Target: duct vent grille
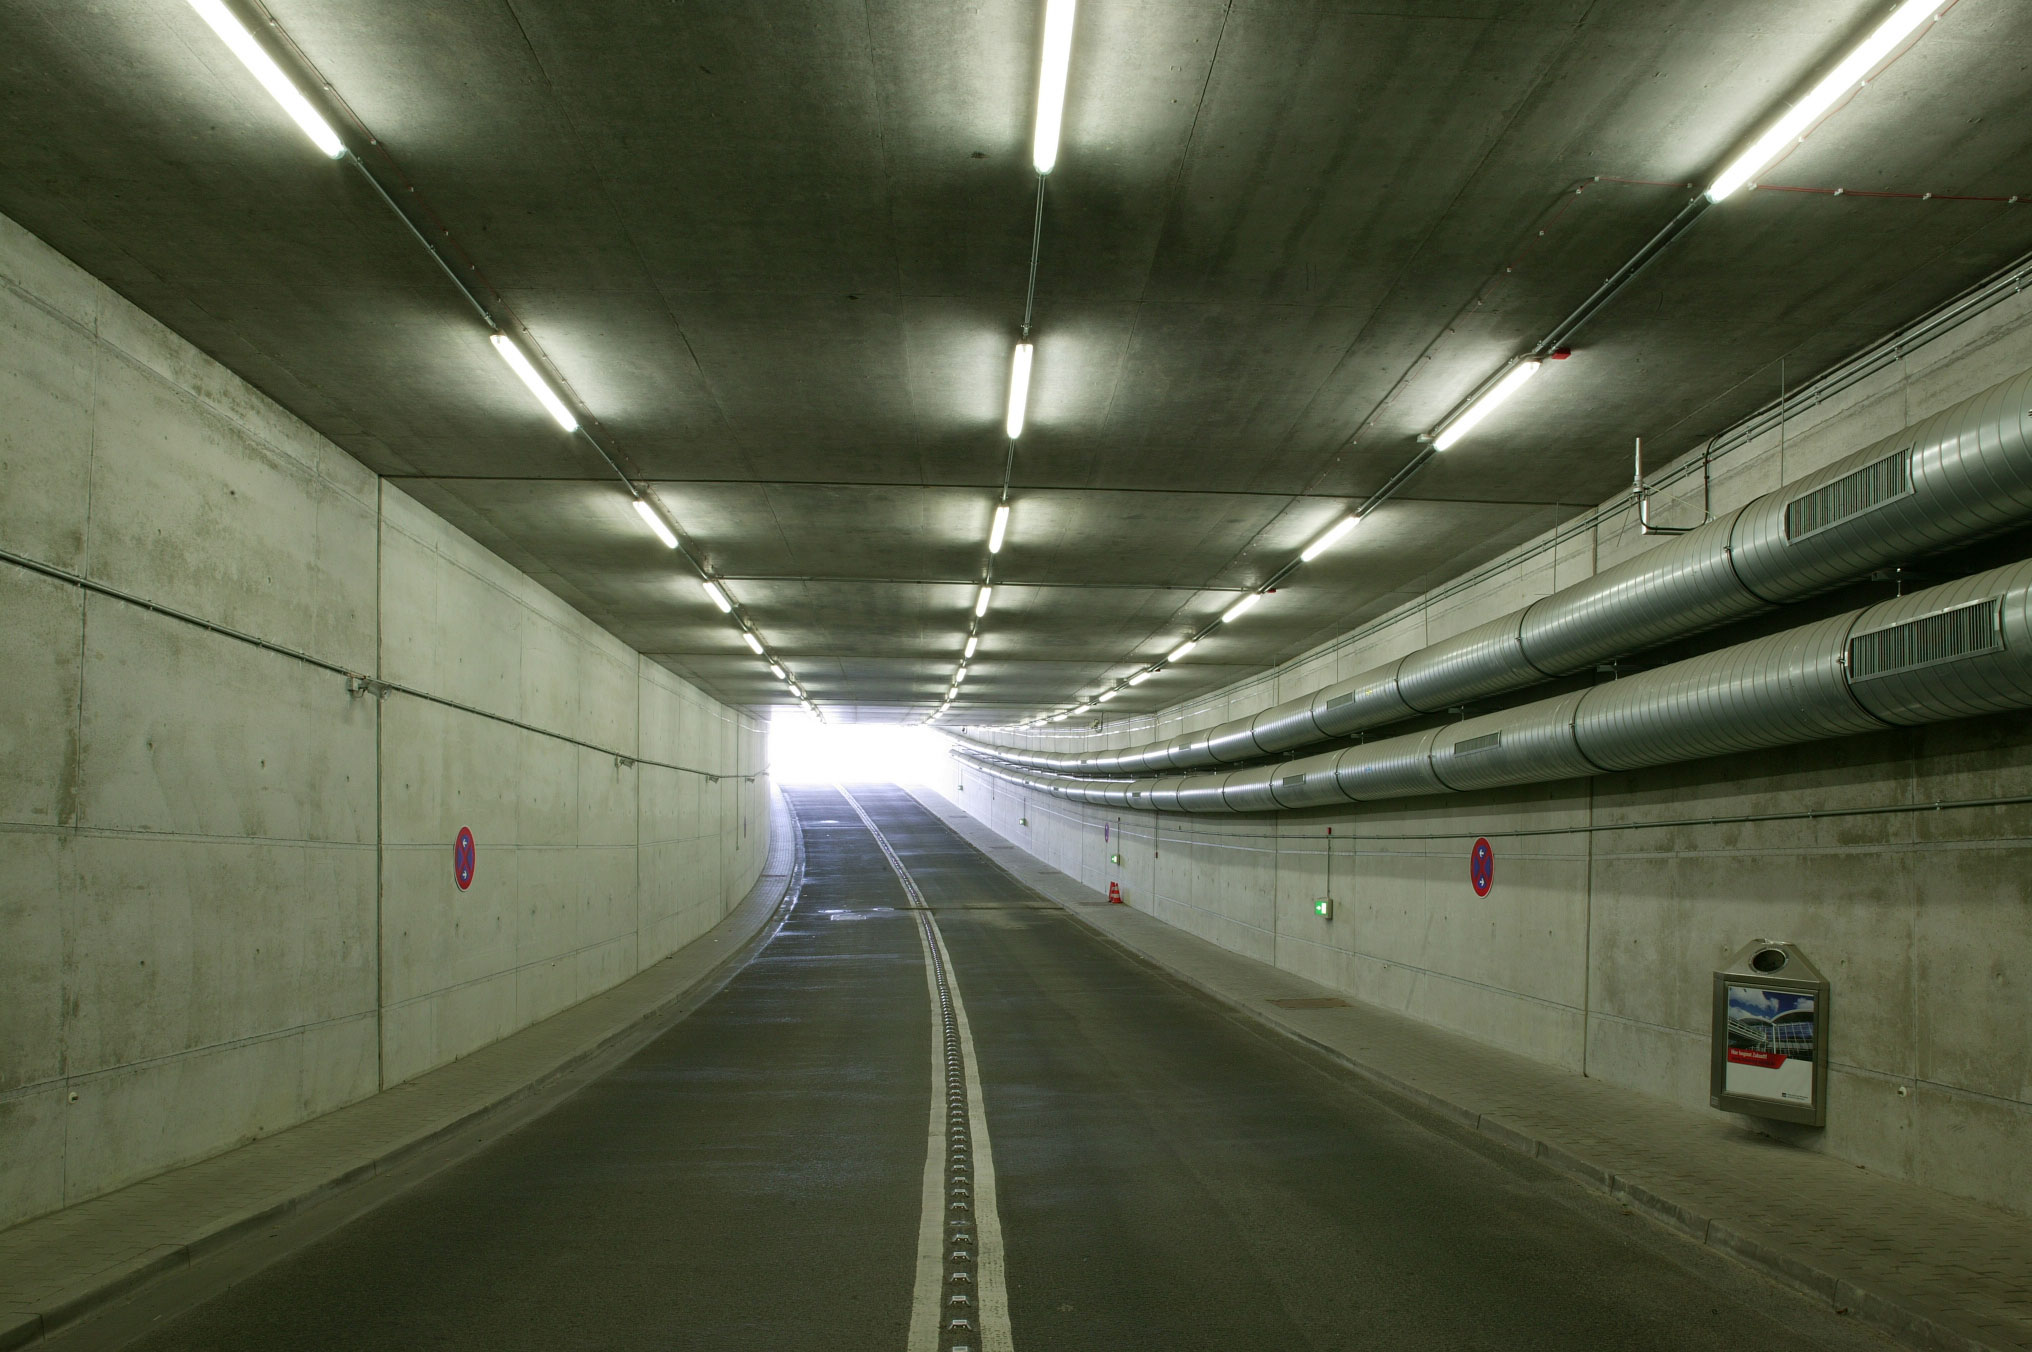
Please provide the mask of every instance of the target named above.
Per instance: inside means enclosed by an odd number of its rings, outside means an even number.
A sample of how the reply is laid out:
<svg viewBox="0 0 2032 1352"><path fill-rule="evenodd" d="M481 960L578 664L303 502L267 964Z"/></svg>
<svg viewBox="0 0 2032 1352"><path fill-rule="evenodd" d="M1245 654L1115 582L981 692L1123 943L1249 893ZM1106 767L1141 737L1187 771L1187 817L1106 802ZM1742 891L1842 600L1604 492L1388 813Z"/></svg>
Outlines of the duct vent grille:
<svg viewBox="0 0 2032 1352"><path fill-rule="evenodd" d="M1785 532L1788 542L1796 542L1912 492L1910 446L1884 458L1789 502L1785 510Z"/></svg>
<svg viewBox="0 0 2032 1352"><path fill-rule="evenodd" d="M2001 600L1993 598L1851 638L1848 648L1848 668L1851 681L1884 676L2002 649Z"/></svg>
<svg viewBox="0 0 2032 1352"><path fill-rule="evenodd" d="M1469 755L1498 748L1502 745L1502 731L1494 732L1474 737L1455 743L1452 748L1452 754L1456 756Z"/></svg>
<svg viewBox="0 0 2032 1352"><path fill-rule="evenodd" d="M1277 781L1280 788L1291 788L1303 785L1308 777L1303 773L1286 776Z"/></svg>
<svg viewBox="0 0 2032 1352"><path fill-rule="evenodd" d="M1344 706L1355 701L1358 697L1358 692L1349 692L1327 699L1322 706L1322 710L1330 710Z"/></svg>

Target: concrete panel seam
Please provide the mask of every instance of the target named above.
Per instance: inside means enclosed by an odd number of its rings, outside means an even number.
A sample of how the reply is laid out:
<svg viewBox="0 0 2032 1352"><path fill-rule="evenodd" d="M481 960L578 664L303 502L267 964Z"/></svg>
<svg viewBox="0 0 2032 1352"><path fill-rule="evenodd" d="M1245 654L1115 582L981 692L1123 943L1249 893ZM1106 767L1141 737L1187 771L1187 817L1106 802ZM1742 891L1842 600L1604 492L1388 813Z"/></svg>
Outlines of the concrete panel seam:
<svg viewBox="0 0 2032 1352"><path fill-rule="evenodd" d="M65 1085L81 1085L103 1078L152 1068L191 1058L244 1048L299 1035L314 1030L341 1026L374 1018L376 1010L367 1009L271 1030L102 1067L94 1070L60 1075L0 1092L0 1104Z"/></svg>
<svg viewBox="0 0 2032 1352"><path fill-rule="evenodd" d="M101 596L348 678L359 676L346 666L147 599L69 571L49 565L0 547L0 561L68 584L92 594ZM765 772L711 770L642 758L631 752L603 746L403 685L381 681L380 686L388 693L401 694L588 750L662 769L699 776L713 782L724 779L751 781L763 777Z"/></svg>

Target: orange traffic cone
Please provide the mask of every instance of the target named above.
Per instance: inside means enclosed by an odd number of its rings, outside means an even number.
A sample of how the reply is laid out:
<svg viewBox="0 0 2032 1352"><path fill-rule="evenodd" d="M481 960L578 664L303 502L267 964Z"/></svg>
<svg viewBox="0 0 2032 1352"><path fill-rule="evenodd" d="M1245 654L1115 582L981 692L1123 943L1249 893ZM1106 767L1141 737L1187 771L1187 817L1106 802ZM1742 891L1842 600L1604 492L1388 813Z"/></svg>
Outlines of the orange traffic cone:
<svg viewBox="0 0 2032 1352"><path fill-rule="evenodd" d="M1111 904L1124 904L1118 882L1110 881L1107 900Z"/></svg>

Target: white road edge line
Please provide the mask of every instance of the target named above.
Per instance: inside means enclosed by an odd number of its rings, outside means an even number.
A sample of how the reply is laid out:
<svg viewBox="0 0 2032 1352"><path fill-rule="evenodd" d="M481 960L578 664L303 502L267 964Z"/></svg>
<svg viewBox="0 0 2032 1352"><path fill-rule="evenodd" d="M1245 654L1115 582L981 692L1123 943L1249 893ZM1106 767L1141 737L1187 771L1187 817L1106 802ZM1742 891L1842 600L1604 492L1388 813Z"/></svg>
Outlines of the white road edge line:
<svg viewBox="0 0 2032 1352"><path fill-rule="evenodd" d="M913 904L920 908L918 930L933 1017L931 1097L927 1154L923 1183L917 1269L907 1352L936 1352L941 1344L945 1261L945 1201L946 1128L940 1087L945 1081L938 970L942 968L961 1043L973 1161L972 1178L979 1327L975 1330L982 1352L1014 1352L1008 1311L1005 1256L996 1195L994 1165L971 1030L950 955L940 929L911 876L879 828L851 792L836 784L883 852Z"/></svg>

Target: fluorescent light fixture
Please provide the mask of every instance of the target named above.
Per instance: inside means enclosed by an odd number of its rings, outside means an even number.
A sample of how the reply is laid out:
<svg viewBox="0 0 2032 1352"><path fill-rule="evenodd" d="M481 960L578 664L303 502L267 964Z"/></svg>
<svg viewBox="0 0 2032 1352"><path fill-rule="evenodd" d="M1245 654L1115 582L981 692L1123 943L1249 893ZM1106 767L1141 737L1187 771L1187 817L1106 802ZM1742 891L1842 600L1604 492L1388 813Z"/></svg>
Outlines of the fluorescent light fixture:
<svg viewBox="0 0 2032 1352"><path fill-rule="evenodd" d="M763 645L757 636L749 631L743 631L742 636L745 642L756 655L762 655L764 651Z"/></svg>
<svg viewBox="0 0 2032 1352"><path fill-rule="evenodd" d="M999 553L1004 541L1010 512L1009 504L1003 503L996 506L988 546L990 554Z"/></svg>
<svg viewBox="0 0 2032 1352"><path fill-rule="evenodd" d="M1049 722L1060 722L1067 718L1068 714L1062 712L1051 715Z"/></svg>
<svg viewBox="0 0 2032 1352"><path fill-rule="evenodd" d="M559 398L533 366L517 344L504 334L491 334L491 342L506 363L538 399L562 429L567 432L577 431L578 424L574 414Z"/></svg>
<svg viewBox="0 0 2032 1352"><path fill-rule="evenodd" d="M1941 0L1905 0L1861 43L1799 101L1778 118L1746 151L1729 164L1705 191L1710 202L1721 202L1782 156L1824 113L1865 79L1901 43L1942 8Z"/></svg>
<svg viewBox="0 0 2032 1352"><path fill-rule="evenodd" d="M978 645L978 635L969 635L963 653L963 658L970 659L974 654Z"/></svg>
<svg viewBox="0 0 2032 1352"><path fill-rule="evenodd" d="M964 682L968 674L967 669L963 664L957 670L953 678L952 683L955 688Z"/></svg>
<svg viewBox="0 0 2032 1352"><path fill-rule="evenodd" d="M1120 692L1119 688L1112 688L1100 694L1097 698L1097 703L1104 703L1114 698Z"/></svg>
<svg viewBox="0 0 2032 1352"><path fill-rule="evenodd" d="M1015 347L1012 360L1005 429L1008 437L1012 440L1019 438L1024 430L1034 346L1028 342L1020 342Z"/></svg>
<svg viewBox="0 0 2032 1352"><path fill-rule="evenodd" d="M788 682L789 687L794 695L802 701L805 697L804 692L794 679Z"/></svg>
<svg viewBox="0 0 2032 1352"><path fill-rule="evenodd" d="M1359 516L1351 514L1343 517L1305 548L1301 554L1301 561L1309 562L1325 551L1355 528L1361 520Z"/></svg>
<svg viewBox="0 0 2032 1352"><path fill-rule="evenodd" d="M235 16L218 0L190 0L192 6L248 70L323 153L335 159L345 156L346 148L332 128Z"/></svg>
<svg viewBox="0 0 2032 1352"><path fill-rule="evenodd" d="M992 593L992 586L984 584L980 587L974 611L974 615L978 618L984 616L988 608Z"/></svg>
<svg viewBox="0 0 2032 1352"><path fill-rule="evenodd" d="M1127 683L1131 686L1139 685L1157 673L1153 670L1145 670L1132 675Z"/></svg>
<svg viewBox="0 0 2032 1352"><path fill-rule="evenodd" d="M956 685L949 688L945 701L948 705L957 697L958 689Z"/></svg>
<svg viewBox="0 0 2032 1352"><path fill-rule="evenodd" d="M676 548L678 543L677 538L671 528L663 520L652 505L645 498L633 498L633 508L667 548Z"/></svg>
<svg viewBox="0 0 2032 1352"><path fill-rule="evenodd" d="M709 579L704 579L701 584L703 589L720 611L724 613L730 613L732 608L731 601L723 589L716 581Z"/></svg>
<svg viewBox="0 0 2032 1352"><path fill-rule="evenodd" d="M778 664L773 661L769 663L769 667L772 674L780 680L787 680L788 678L784 669Z"/></svg>
<svg viewBox="0 0 2032 1352"><path fill-rule="evenodd" d="M1092 707L1092 703L1083 703L1074 707L1071 713L1077 715L1089 711Z"/></svg>
<svg viewBox="0 0 2032 1352"><path fill-rule="evenodd" d="M1198 639L1189 639L1167 654L1166 662L1174 662L1180 660L1191 652L1197 645Z"/></svg>
<svg viewBox="0 0 2032 1352"><path fill-rule="evenodd" d="M1075 0L1048 0L1046 14L1033 145L1033 165L1039 175L1048 174L1055 165L1060 138L1075 14Z"/></svg>
<svg viewBox="0 0 2032 1352"><path fill-rule="evenodd" d="M1447 450L1514 394L1538 371L1542 360L1534 357L1520 360L1513 368L1435 436L1433 444L1437 451Z"/></svg>
<svg viewBox="0 0 2032 1352"><path fill-rule="evenodd" d="M1263 593L1253 592L1246 595L1225 611L1222 616L1223 623L1232 622L1251 609L1261 601Z"/></svg>

